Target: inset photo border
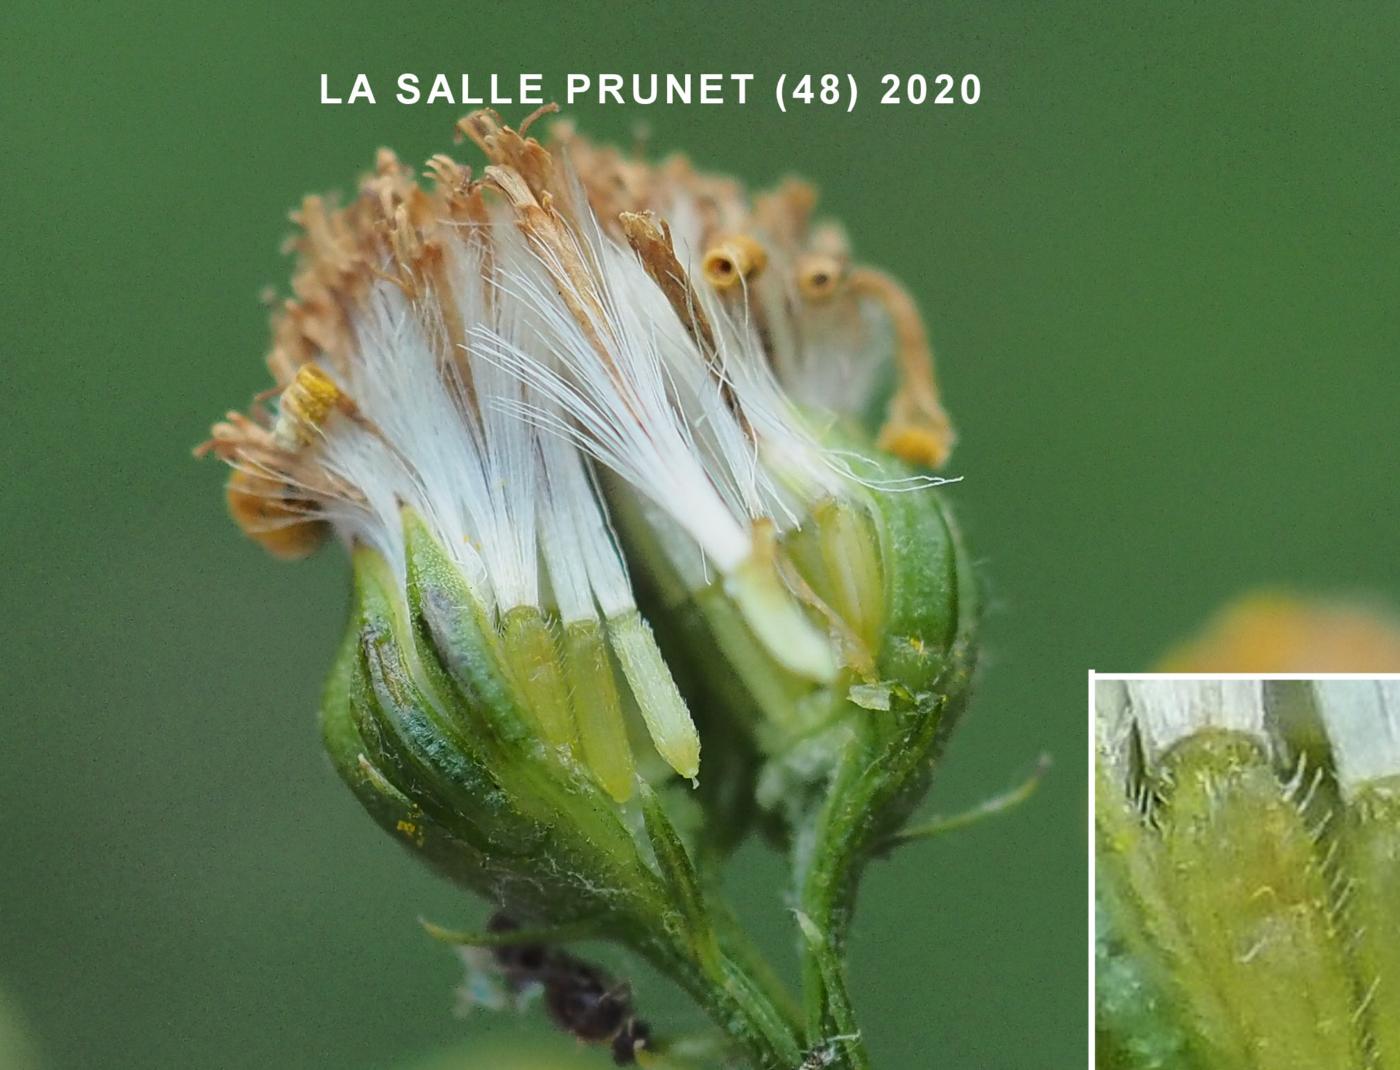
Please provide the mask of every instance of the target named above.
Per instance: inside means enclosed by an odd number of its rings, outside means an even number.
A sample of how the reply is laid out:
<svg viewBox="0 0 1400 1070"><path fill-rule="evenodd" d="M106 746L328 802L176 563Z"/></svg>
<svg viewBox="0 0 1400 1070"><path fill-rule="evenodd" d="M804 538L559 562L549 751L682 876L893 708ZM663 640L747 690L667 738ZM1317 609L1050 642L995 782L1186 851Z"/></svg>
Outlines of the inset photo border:
<svg viewBox="0 0 1400 1070"><path fill-rule="evenodd" d="M1400 1066L1400 674L1127 674L1089 673L1090 757L1090 1065L1103 1070Z"/></svg>

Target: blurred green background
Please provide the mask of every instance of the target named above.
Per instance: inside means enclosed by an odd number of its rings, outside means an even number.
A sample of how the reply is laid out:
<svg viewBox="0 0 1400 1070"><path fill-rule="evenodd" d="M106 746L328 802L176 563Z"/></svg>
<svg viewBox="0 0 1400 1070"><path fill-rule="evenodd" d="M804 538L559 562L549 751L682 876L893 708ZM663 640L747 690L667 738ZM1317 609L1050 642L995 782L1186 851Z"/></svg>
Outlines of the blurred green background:
<svg viewBox="0 0 1400 1070"><path fill-rule="evenodd" d="M321 107L318 74L429 72L602 71L855 71L867 92L855 114L773 107L573 108L587 132L622 140L644 119L656 144L760 183L794 170L816 181L863 256L908 280L929 315L947 396L962 432L953 493L994 592L982 687L928 807L946 812L1006 786L1047 749L1058 762L1042 793L1014 815L908 851L870 872L854 936L854 989L882 1070L1083 1066L1087 1034L1085 671L1140 668L1238 589L1263 583L1400 596L1395 554L1400 482L1396 457L1400 8L1393 4L1099 5L719 5L51 4L22 0L0 13L3 155L0 350L3 674L0 745L0 981L50 1067L390 1067L398 1057L546 1032L542 1021L451 1017L456 960L418 931L417 914L466 925L483 912L419 870L361 814L319 753L313 710L346 604L346 565L335 551L293 568L270 561L223 517L220 468L188 458L211 419L265 385L263 285L285 286L285 212L307 191L348 184L383 143L416 160L449 145L456 107ZM879 107L871 91L884 71L978 73L984 97L975 108ZM784 941L776 862L751 851L735 891L777 948ZM647 991L646 1009L666 1022L691 1020L677 997ZM498 1053L452 1063L499 1069Z"/></svg>

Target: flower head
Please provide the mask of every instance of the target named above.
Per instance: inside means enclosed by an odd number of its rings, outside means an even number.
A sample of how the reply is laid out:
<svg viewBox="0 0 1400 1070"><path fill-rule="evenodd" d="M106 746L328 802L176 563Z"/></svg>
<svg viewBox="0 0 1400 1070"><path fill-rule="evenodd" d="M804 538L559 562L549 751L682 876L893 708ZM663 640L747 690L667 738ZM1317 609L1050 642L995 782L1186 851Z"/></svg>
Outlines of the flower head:
<svg viewBox="0 0 1400 1070"><path fill-rule="evenodd" d="M942 462L952 438L933 384L926 338L911 301L887 275L851 265L838 230L810 225L811 191L795 182L751 203L737 183L697 174L681 159L651 169L563 131L550 150L481 111L459 124L490 160L481 178L444 155L430 160L428 189L387 149L347 207L309 196L297 213L295 293L274 320L274 407L229 414L205 446L233 465L229 503L242 528L279 556L300 556L332 531L349 545L373 548L401 579L406 575L405 510L421 519L498 628L547 740L577 747L610 792L623 799L632 791L632 765L610 661L615 661L661 756L686 778L699 772L699 737L637 606L602 485L627 497L666 572L692 593L719 582L751 636L786 673L829 684L846 661L869 659L883 591L868 521L870 495L933 485L932 475L878 473L829 438L835 417L868 407L878 388L881 343L891 340L903 374L880 437L912 460ZM781 547L786 536L817 526L842 555L826 602Z"/></svg>
<svg viewBox="0 0 1400 1070"><path fill-rule="evenodd" d="M245 413L229 413L202 448L231 464L228 505L242 529L279 557L301 557L333 534L352 551L356 595L350 628L323 698L323 734L338 770L375 818L436 868L533 922L588 925L639 950L697 994L772 1065L796 1065L795 1042L728 962L695 867L731 849L760 808L794 849L806 937L821 962L839 946L857 871L916 804L968 689L978 595L956 530L934 487L954 436L939 401L926 334L911 298L889 275L852 264L839 229L810 222L814 194L797 181L752 200L735 181L701 174L679 157L653 166L592 145L561 124L548 147L483 111L458 124L488 161L480 175L442 154L428 161L426 185L386 149L347 205L309 196L299 209L293 296L275 314L269 363L276 385ZM813 1027L826 1036L847 1032L828 972Z"/></svg>

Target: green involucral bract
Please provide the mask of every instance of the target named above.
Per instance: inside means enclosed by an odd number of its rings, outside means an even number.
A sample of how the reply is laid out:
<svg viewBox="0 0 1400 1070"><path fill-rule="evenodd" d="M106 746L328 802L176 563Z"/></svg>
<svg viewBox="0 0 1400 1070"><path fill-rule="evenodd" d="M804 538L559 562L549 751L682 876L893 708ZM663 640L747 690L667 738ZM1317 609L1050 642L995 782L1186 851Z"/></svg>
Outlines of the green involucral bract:
<svg viewBox="0 0 1400 1070"><path fill-rule="evenodd" d="M1098 993L1099 1067L1115 1070L1202 1066L1217 1070L1364 1070L1400 1066L1397 991L1400 987L1400 959L1394 934L1400 931L1400 815L1391 784L1368 784L1351 800L1319 787L1328 769L1320 765L1284 784L1279 767L1254 736L1207 728L1183 739L1158 760L1140 799L1132 799L1100 769L1096 807L1100 911Z"/></svg>
<svg viewBox="0 0 1400 1070"><path fill-rule="evenodd" d="M640 715L617 697L565 682L612 680L605 647L577 629L563 633L538 614L506 614L498 628L455 564L414 512L404 509L405 575L367 547L354 550L355 595L349 628L324 695L322 722L326 745L342 777L383 828L439 872L535 925L577 926L635 949L691 992L758 1065L791 1068L832 1037L857 1033L841 978L841 953L860 872L921 800L942 747L964 704L974 664L977 593L965 550L938 491L879 489L911 474L893 461L860 460L861 494L820 510L808 529L789 533L781 547L792 588L805 592L812 620L827 625L844 666L831 684L800 680L765 652L719 581L692 593L677 582L634 503L614 491L622 538L635 571L651 579L650 620L699 727L705 757L696 789L656 762L612 767L597 749ZM791 854L805 965L806 1023L744 947L714 891L716 867L756 818ZM852 1040L831 1065L866 1066L861 1046ZM568 717L571 702L579 719L595 715L605 721L580 733ZM559 668L559 675L535 671L535 660Z"/></svg>
<svg viewBox="0 0 1400 1070"><path fill-rule="evenodd" d="M1364 1017L1373 1043L1376 1070L1400 1070L1400 778L1391 777L1369 783L1351 800L1342 823L1341 840L1342 861L1354 884L1349 920L1355 936L1354 953L1359 978L1364 982Z"/></svg>
<svg viewBox="0 0 1400 1070"><path fill-rule="evenodd" d="M616 808L563 747L544 740L522 705L522 693L506 670L501 645L477 598L419 520L405 513L409 573L404 584L372 550L355 551L355 600L350 631L327 692L323 710L324 735L338 769L386 828L448 875L496 901L509 901L524 913L557 921L596 920L626 925L656 915L666 898Z"/></svg>

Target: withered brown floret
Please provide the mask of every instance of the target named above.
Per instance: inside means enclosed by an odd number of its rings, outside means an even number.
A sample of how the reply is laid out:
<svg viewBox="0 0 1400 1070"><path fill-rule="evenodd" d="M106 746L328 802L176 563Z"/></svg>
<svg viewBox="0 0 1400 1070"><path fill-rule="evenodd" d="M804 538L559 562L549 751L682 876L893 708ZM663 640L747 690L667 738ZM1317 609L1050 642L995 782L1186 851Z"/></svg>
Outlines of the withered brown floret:
<svg viewBox="0 0 1400 1070"><path fill-rule="evenodd" d="M461 242L478 242L484 271L491 272L494 227L509 217L547 266L570 312L611 368L604 300L594 281L596 268L573 237L580 220L591 211L604 232L630 245L694 338L722 391L727 380L722 357L693 287L707 285L729 302L742 302L774 372L790 389L821 380L819 341L853 350L869 347L868 322L872 308L889 323L899 376L879 438L880 446L912 462L936 468L945 462L955 437L939 397L926 330L912 297L893 277L853 264L840 228L811 223L817 194L795 178L754 199L732 178L702 173L679 154L655 164L591 142L560 121L546 144L527 134L532 123L556 109L549 105L512 130L491 109L474 112L456 125L489 161L481 176L445 154L426 161L427 187L387 148L347 204L309 195L291 217L299 229L286 247L297 256L290 297L273 312L268 365L284 408L298 404L298 372L314 361L345 381L363 340L356 337L356 316L376 282L388 279L424 311L424 334L470 398L472 386L461 355L473 324L464 323L449 282L453 249ZM296 556L325 533L316 520L317 503L324 495L347 493L314 465L315 435L276 437L272 415L256 402L245 415L229 415L198 452L213 452L235 468L227 494L238 526L280 556ZM680 211L700 242L694 279L680 261L667 224ZM860 399L836 396L817 399L838 410Z"/></svg>

